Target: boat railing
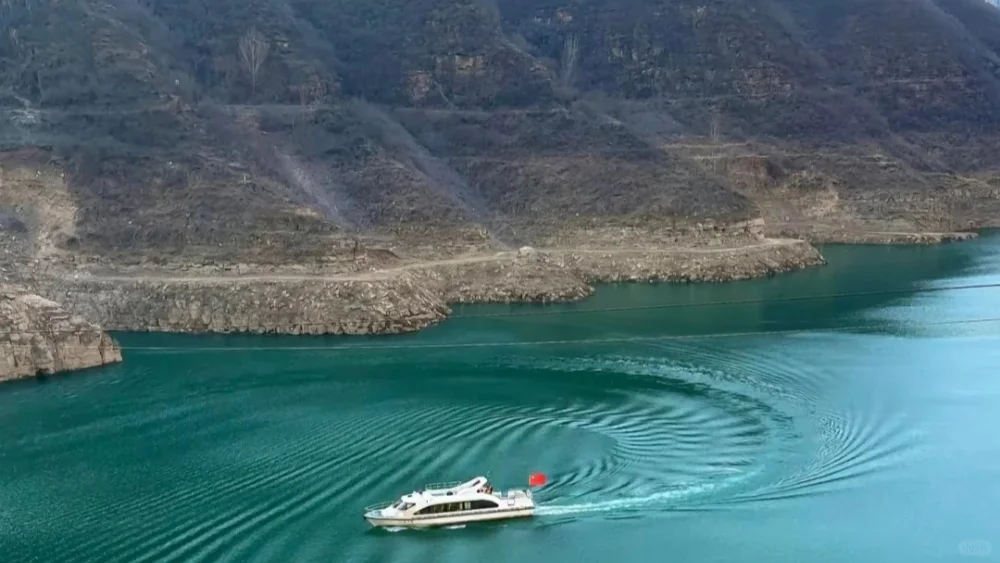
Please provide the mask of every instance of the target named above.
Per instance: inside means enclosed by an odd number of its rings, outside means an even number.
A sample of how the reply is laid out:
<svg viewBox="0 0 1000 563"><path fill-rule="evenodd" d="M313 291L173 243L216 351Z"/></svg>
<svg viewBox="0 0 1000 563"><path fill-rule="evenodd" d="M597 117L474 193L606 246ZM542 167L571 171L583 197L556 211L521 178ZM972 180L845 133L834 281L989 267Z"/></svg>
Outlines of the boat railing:
<svg viewBox="0 0 1000 563"><path fill-rule="evenodd" d="M444 482L427 484L424 486L424 490L435 490L450 489L462 485L465 481L452 481L450 482Z"/></svg>
<svg viewBox="0 0 1000 563"><path fill-rule="evenodd" d="M370 512L372 511L381 510L393 505L395 503L392 501L385 501L381 502L367 506L364 509L365 512Z"/></svg>

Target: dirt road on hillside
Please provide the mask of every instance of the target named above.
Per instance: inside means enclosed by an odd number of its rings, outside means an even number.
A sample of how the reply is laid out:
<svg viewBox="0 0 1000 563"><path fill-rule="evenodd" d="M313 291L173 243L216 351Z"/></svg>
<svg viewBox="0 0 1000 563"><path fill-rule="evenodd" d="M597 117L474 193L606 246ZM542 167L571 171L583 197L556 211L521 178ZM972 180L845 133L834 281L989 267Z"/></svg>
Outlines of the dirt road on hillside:
<svg viewBox="0 0 1000 563"><path fill-rule="evenodd" d="M263 282L298 281L355 282L384 280L404 272L467 264L508 261L513 260L520 255L517 249L489 254L480 254L439 260L419 261L404 263L394 267L368 272L324 275L314 274L281 273L214 275L178 275L151 272L126 275L90 275L86 278L97 281L115 281L119 282L144 281L175 283L228 283L236 281ZM730 253L737 254L782 245L806 244L798 239L766 239L755 244L727 247L668 247L595 249L577 248L538 248L533 251L540 255L592 254L625 256L639 254L666 254L689 255Z"/></svg>

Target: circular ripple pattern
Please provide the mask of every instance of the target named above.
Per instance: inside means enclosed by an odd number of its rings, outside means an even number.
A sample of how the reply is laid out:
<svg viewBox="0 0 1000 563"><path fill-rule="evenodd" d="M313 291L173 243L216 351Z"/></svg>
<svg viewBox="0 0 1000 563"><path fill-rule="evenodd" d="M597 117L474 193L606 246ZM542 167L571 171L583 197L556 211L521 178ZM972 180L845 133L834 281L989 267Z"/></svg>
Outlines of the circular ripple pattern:
<svg viewBox="0 0 1000 563"><path fill-rule="evenodd" d="M820 399L836 394L836 384L821 371L787 352L770 356L757 346L720 351L688 342L628 353L491 357L486 365L464 360L403 368L398 357L345 360L339 374L320 367L315 357L292 370L286 365L231 365L232 375L194 374L164 383L153 393L142 393L139 373L106 386L99 377L61 384L81 387L67 403L101 401L112 394L120 401L100 413L79 414L73 425L38 428L34 438L10 446L27 465L4 486L8 509L23 516L8 537L29 546L40 524L60 532L34 548L40 560L144 563L307 560L340 545L353 557L366 560L385 544L353 542L368 526L359 518L364 505L397 497L428 481L459 479L487 472L499 486L522 486L529 471L545 471L551 481L537 492L538 516L523 526L544 526L593 518L650 515L683 508L717 509L831 491L873 474L906 452L910 443L904 420L878 414L881 410ZM31 460L61 458L68 463L39 472Z"/></svg>

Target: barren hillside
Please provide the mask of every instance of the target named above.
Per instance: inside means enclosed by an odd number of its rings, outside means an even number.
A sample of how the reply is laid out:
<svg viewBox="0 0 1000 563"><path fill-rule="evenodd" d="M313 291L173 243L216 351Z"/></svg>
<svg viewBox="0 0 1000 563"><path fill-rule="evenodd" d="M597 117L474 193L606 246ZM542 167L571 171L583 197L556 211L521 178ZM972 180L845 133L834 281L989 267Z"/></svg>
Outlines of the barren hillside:
<svg viewBox="0 0 1000 563"><path fill-rule="evenodd" d="M822 239L862 232L944 231L1000 223L1000 10L978 0L168 0L1 0L0 13L0 230L7 261L113 260L294 262L356 255L359 248L432 248L442 254L529 244L602 228L637 227L661 233L763 217L770 231ZM389 251L370 260L395 260Z"/></svg>

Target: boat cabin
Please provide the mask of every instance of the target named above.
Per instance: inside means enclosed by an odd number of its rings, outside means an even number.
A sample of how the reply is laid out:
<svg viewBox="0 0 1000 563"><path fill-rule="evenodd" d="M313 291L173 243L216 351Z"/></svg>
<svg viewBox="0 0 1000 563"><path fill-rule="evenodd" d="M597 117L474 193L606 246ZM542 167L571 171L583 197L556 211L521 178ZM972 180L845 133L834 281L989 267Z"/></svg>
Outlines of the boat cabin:
<svg viewBox="0 0 1000 563"><path fill-rule="evenodd" d="M478 499L469 501L455 502L443 502L427 505L415 512L414 515L421 515L440 514L472 510L491 509L499 508L499 503L491 500Z"/></svg>
<svg viewBox="0 0 1000 563"><path fill-rule="evenodd" d="M478 477L466 482L445 483L428 485L423 489L404 496L390 507L399 512L414 516L433 515L441 515L453 512L460 512L474 510L484 510L501 508L501 496L494 493L493 487L485 477Z"/></svg>

